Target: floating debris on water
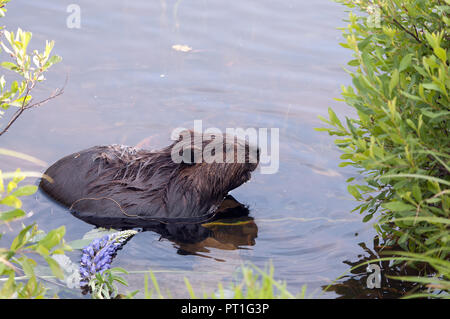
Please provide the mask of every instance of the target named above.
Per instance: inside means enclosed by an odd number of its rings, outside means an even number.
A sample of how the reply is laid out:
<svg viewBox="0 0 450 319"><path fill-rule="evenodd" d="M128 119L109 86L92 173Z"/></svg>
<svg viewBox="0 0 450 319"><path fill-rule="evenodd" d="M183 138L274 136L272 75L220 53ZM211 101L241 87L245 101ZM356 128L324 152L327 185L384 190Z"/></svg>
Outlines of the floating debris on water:
<svg viewBox="0 0 450 319"><path fill-rule="evenodd" d="M172 48L173 49L177 51L184 52L188 52L192 51L192 48L186 45L182 45L178 44L177 45L173 45Z"/></svg>

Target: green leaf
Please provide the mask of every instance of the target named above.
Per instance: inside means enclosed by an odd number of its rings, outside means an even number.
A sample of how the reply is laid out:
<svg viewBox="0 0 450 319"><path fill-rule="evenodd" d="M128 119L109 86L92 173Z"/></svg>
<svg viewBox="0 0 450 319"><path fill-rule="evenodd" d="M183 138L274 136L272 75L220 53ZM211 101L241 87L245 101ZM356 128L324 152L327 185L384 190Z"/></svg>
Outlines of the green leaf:
<svg viewBox="0 0 450 319"><path fill-rule="evenodd" d="M443 118L443 120L446 116L450 115L450 111L446 111L444 110L435 112L431 109L421 109L420 112L424 115L428 117L433 119L436 118Z"/></svg>
<svg viewBox="0 0 450 319"><path fill-rule="evenodd" d="M8 195L10 196L7 196L1 200L0 199L0 204L16 208L20 208L22 207L22 203L21 200L16 197L12 195Z"/></svg>
<svg viewBox="0 0 450 319"><path fill-rule="evenodd" d="M61 57L57 55L53 55L53 56L49 58L47 62L45 63L44 68L45 69L46 69L57 63L58 63L63 60L62 59Z"/></svg>
<svg viewBox="0 0 450 319"><path fill-rule="evenodd" d="M360 51L364 51L364 50L368 44L370 44L372 40L372 36L369 36L357 44L358 48Z"/></svg>
<svg viewBox="0 0 450 319"><path fill-rule="evenodd" d="M399 81L399 71L396 69L392 72L391 79L389 83L389 94L391 95L393 90L397 85Z"/></svg>
<svg viewBox="0 0 450 319"><path fill-rule="evenodd" d="M423 87L430 90L438 91L441 91L441 89L437 84L433 83L425 83L424 82Z"/></svg>
<svg viewBox="0 0 450 319"><path fill-rule="evenodd" d="M38 245L43 245L46 249L50 250L54 247L59 244L64 236L65 232L65 226L64 226L59 227L59 228L51 230L43 239L39 241Z"/></svg>
<svg viewBox="0 0 450 319"><path fill-rule="evenodd" d="M354 60L349 61L347 64L351 66L359 66L360 64L359 60L358 59L354 59Z"/></svg>
<svg viewBox="0 0 450 319"><path fill-rule="evenodd" d="M188 279L189 278L184 277L185 284L189 293L191 299L195 299L197 298L191 285Z"/></svg>
<svg viewBox="0 0 450 319"><path fill-rule="evenodd" d="M16 71L19 70L19 67L15 64L11 62L4 62L0 63L0 65L4 68L12 71Z"/></svg>
<svg viewBox="0 0 450 319"><path fill-rule="evenodd" d="M25 52L29 43L29 41L30 41L32 37L32 33L30 32L23 32L22 35L22 39L23 51Z"/></svg>
<svg viewBox="0 0 450 319"><path fill-rule="evenodd" d="M413 95L408 93L404 91L400 91L400 93L406 97L415 101L419 101L419 102L423 100L418 96Z"/></svg>
<svg viewBox="0 0 450 319"><path fill-rule="evenodd" d="M412 58L412 54L406 54L402 59L400 63L399 70L399 72L401 72L408 68L411 64Z"/></svg>
<svg viewBox="0 0 450 319"><path fill-rule="evenodd" d="M446 63L447 59L447 55L446 50L440 47L435 47L433 50L437 57L444 63Z"/></svg>
<svg viewBox="0 0 450 319"><path fill-rule="evenodd" d="M331 122L336 125L342 128L343 128L343 127L340 121L334 111L330 108L328 108L329 117Z"/></svg>
<svg viewBox="0 0 450 319"><path fill-rule="evenodd" d="M357 131L353 124L352 123L351 118L350 120L347 116L346 119L346 121L347 125L350 130L351 134L352 134L354 139L358 139L358 136Z"/></svg>
<svg viewBox="0 0 450 319"><path fill-rule="evenodd" d="M382 205L385 208L392 211L402 211L413 210L417 209L414 206L407 204L403 202L397 201L391 201L393 202L386 203Z"/></svg>
<svg viewBox="0 0 450 319"><path fill-rule="evenodd" d="M407 240L409 236L408 233L405 233L399 238L398 243L399 245L403 245Z"/></svg>
<svg viewBox="0 0 450 319"><path fill-rule="evenodd" d="M413 195L417 202L423 201L422 200L422 194L419 186L418 183L415 183L412 188Z"/></svg>
<svg viewBox="0 0 450 319"><path fill-rule="evenodd" d="M390 174L386 175L380 176L380 179L393 178L411 178L424 179L433 182L439 183L450 186L450 182L442 179L431 176L424 175L420 174Z"/></svg>
<svg viewBox="0 0 450 319"><path fill-rule="evenodd" d="M34 270L35 265L36 267L36 263L34 260L25 257L20 259L20 263L24 271L27 276L31 277L35 275Z"/></svg>
<svg viewBox="0 0 450 319"><path fill-rule="evenodd" d="M24 227L20 232L14 239L10 247L11 250L14 251L21 248L22 246L26 244L28 239L29 239L29 235L28 233L31 228L35 226L36 225L32 224L31 225Z"/></svg>
<svg viewBox="0 0 450 319"><path fill-rule="evenodd" d="M2 171L0 169L0 193L3 193L4 191L4 184Z"/></svg>
<svg viewBox="0 0 450 319"><path fill-rule="evenodd" d="M355 199L359 200L363 198L362 197L358 190L356 186L352 185L348 185L347 188L349 193L355 197Z"/></svg>
<svg viewBox="0 0 450 319"><path fill-rule="evenodd" d="M33 194L37 192L38 186L34 185L27 185L19 188L11 194L14 196L20 197L21 196L28 196Z"/></svg>
<svg viewBox="0 0 450 319"><path fill-rule="evenodd" d="M15 95L19 88L18 82L17 81L13 81L11 84L11 88L10 90L13 96Z"/></svg>
<svg viewBox="0 0 450 319"><path fill-rule="evenodd" d="M0 212L0 220L5 221L10 221L14 219L23 217L27 214L22 210L20 209L16 209L12 210L4 212Z"/></svg>
<svg viewBox="0 0 450 319"><path fill-rule="evenodd" d="M328 124L332 125L332 124L329 120L324 117L320 115L316 116L322 121Z"/></svg>
<svg viewBox="0 0 450 319"><path fill-rule="evenodd" d="M112 273L117 272L127 274L129 274L127 270L121 267L115 267L111 269L110 269Z"/></svg>
<svg viewBox="0 0 450 319"><path fill-rule="evenodd" d="M82 239L75 240L68 243L68 245L72 247L74 249L81 249L88 245L95 239L118 232L118 230L113 229L97 228L96 228L91 230L84 235Z"/></svg>
<svg viewBox="0 0 450 319"><path fill-rule="evenodd" d="M19 107L26 106L28 105L32 98L32 96L28 95L27 96L23 96L15 100L10 103L11 106Z"/></svg>
<svg viewBox="0 0 450 319"><path fill-rule="evenodd" d="M13 180L14 181L10 181L8 184L7 188L7 192L8 194L12 192L12 191L18 187L17 183Z"/></svg>
<svg viewBox="0 0 450 319"><path fill-rule="evenodd" d="M64 279L64 273L60 266L54 259L49 256L44 256L45 259L51 269L53 274L59 279Z"/></svg>

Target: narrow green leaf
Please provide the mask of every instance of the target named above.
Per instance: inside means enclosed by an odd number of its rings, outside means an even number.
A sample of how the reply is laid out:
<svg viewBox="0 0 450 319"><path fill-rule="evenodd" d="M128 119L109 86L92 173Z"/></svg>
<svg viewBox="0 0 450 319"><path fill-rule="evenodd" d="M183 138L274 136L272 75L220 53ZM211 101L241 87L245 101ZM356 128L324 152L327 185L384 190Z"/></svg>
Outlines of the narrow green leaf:
<svg viewBox="0 0 450 319"><path fill-rule="evenodd" d="M10 221L14 219L23 217L27 214L22 210L20 209L16 209L12 210L4 212L0 212L0 220L5 221Z"/></svg>
<svg viewBox="0 0 450 319"><path fill-rule="evenodd" d="M63 279L64 277L64 273L60 266L52 257L48 256L43 256L50 267L53 274L59 279Z"/></svg>
<svg viewBox="0 0 450 319"><path fill-rule="evenodd" d="M1 64L0 62L0 66L1 66L6 69L13 71L15 71L19 70L19 67L15 64L11 62L2 62Z"/></svg>
<svg viewBox="0 0 450 319"><path fill-rule="evenodd" d="M16 208L20 208L22 207L22 203L21 200L16 197L12 195L8 195L10 196L7 196L1 200L0 199L0 204Z"/></svg>
<svg viewBox="0 0 450 319"><path fill-rule="evenodd" d="M393 90L397 85L399 81L399 71L396 69L392 72L391 79L389 83L389 94L391 95Z"/></svg>
<svg viewBox="0 0 450 319"><path fill-rule="evenodd" d="M408 68L411 64L412 58L412 54L406 54L402 59L400 63L399 70L399 72L401 72Z"/></svg>
<svg viewBox="0 0 450 319"><path fill-rule="evenodd" d="M382 205L383 207L392 211L402 211L413 210L417 209L414 206L407 204L403 202L397 201L391 201L393 202L386 203Z"/></svg>
<svg viewBox="0 0 450 319"><path fill-rule="evenodd" d="M38 189L39 188L35 185L28 185L21 187L14 191L12 194L14 196L20 197L21 196L28 196L34 194Z"/></svg>

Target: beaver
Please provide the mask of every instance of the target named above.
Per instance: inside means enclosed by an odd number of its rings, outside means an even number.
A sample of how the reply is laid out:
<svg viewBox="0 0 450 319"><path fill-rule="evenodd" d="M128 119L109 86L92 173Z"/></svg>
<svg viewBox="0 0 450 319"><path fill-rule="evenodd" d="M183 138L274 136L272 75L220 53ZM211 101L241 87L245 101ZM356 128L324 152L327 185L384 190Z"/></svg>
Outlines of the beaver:
<svg viewBox="0 0 450 319"><path fill-rule="evenodd" d="M205 219L214 214L228 192L248 181L259 162L259 148L242 139L224 134L205 134L187 130L180 133L179 137L170 145L160 150L152 151L121 145L95 146L67 156L61 159L48 168L44 174L54 180L42 179L39 187L53 199L67 207L80 218L99 217L153 220L164 222L176 220Z"/></svg>

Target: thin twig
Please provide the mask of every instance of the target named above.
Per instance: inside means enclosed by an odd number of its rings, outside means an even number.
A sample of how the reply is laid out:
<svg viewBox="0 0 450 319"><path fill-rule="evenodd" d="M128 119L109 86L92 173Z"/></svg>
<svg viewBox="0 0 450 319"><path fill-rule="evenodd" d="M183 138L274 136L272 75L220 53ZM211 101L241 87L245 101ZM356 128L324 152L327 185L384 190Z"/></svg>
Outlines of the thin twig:
<svg viewBox="0 0 450 319"><path fill-rule="evenodd" d="M63 94L64 93L64 89L63 88L61 89L57 89L47 98L39 102L33 103L35 104L25 106L24 108L25 110L42 105L48 102L52 99L58 96Z"/></svg>
<svg viewBox="0 0 450 319"><path fill-rule="evenodd" d="M0 132L0 136L6 132L9 128L17 119L23 112L25 109L25 102L28 96L31 89L27 87L27 89L22 105L19 110L15 112L13 116L4 129Z"/></svg>
<svg viewBox="0 0 450 319"><path fill-rule="evenodd" d="M59 96L63 94L65 88L68 81L68 76L67 74L65 82L62 88L57 89L47 98L38 102L31 104L25 105L27 98L28 97L30 92L34 87L36 83L37 82L32 83L31 87L27 86L27 90L23 100L22 105L19 110L16 111L11 119L5 127L0 133L0 136L7 132L7 131L11 126L20 116L25 110L42 105Z"/></svg>
<svg viewBox="0 0 450 319"><path fill-rule="evenodd" d="M408 30L400 23L394 18L393 17L393 22L397 24L400 28L413 37L418 43L422 44L422 42L415 34Z"/></svg>
<svg viewBox="0 0 450 319"><path fill-rule="evenodd" d="M413 25L417 39L419 36L419 35L416 25Z"/></svg>

